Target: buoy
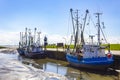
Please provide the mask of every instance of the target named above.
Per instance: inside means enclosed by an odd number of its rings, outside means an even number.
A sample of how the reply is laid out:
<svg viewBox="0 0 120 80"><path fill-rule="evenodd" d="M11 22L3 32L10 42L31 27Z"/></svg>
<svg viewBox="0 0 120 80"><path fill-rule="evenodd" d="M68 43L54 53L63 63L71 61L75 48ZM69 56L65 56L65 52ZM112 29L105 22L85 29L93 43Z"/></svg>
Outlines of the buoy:
<svg viewBox="0 0 120 80"><path fill-rule="evenodd" d="M113 57L112 56L111 53L108 53L107 56L109 58Z"/></svg>

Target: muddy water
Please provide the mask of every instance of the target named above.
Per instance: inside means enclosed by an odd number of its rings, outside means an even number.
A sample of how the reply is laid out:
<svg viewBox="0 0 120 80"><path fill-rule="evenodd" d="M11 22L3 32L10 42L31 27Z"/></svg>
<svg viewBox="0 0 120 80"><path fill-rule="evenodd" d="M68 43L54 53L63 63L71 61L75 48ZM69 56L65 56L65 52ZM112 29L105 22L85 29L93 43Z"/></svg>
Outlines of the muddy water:
<svg viewBox="0 0 120 80"><path fill-rule="evenodd" d="M16 50L4 50L0 51L0 80L116 80L119 78L109 71L99 71L83 69L79 69L69 66L69 63L63 61L50 59L46 58L47 59L30 59L23 57L19 56Z"/></svg>
<svg viewBox="0 0 120 80"><path fill-rule="evenodd" d="M4 51L0 51L0 80L68 80L67 78L59 74L58 74L51 72L46 72L39 68L36 68L31 65L30 65L32 60L26 59L28 63L29 61L29 66L28 64L24 64L22 61L22 58L17 54L16 50L11 51L9 50L2 50Z"/></svg>
<svg viewBox="0 0 120 80"><path fill-rule="evenodd" d="M33 61L37 64L41 65L44 67L40 67L45 71L48 71L64 75L70 80L116 80L119 78L113 73L110 72L112 71L99 71L87 69L81 69L75 68L69 65L69 63L63 61L50 59L46 58L47 59L33 59ZM35 66L34 63L33 65Z"/></svg>

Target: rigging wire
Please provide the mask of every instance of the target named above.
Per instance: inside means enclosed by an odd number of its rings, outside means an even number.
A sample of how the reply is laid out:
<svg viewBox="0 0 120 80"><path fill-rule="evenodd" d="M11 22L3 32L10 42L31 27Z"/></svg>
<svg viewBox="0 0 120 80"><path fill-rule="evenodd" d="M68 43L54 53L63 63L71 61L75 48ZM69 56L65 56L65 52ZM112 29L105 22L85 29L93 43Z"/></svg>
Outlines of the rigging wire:
<svg viewBox="0 0 120 80"><path fill-rule="evenodd" d="M89 18L85 21L88 23L84 24L84 25L88 26L92 26L90 24L91 22L97 31L97 25L94 23L93 18L92 18L90 13L88 14ZM81 19L79 23L78 21L79 25L79 30L83 30L82 29L82 25L83 26L81 23L85 22L84 21L84 18L80 17L78 18ZM106 43L108 43L106 39L105 35L101 27L100 28L101 32ZM70 37L71 41L70 39L70 46L74 40L74 37L76 36L72 35ZM73 17L72 20L73 18L73 23L77 22L76 21L75 17L76 19L76 15L74 14L73 13ZM90 32L90 27L87 28L88 29L89 28L89 31L87 31L87 35L90 35L91 31ZM70 21L68 21L68 32L66 33L69 33L69 27L70 27L69 23ZM76 23L74 26L74 30L76 33ZM69 15L69 20L70 20L70 16ZM75 13L75 12L74 11L74 13ZM80 32L81 32L82 31L80 31Z"/></svg>
<svg viewBox="0 0 120 80"><path fill-rule="evenodd" d="M90 20L97 31L97 28L89 12L89 18L87 24L89 27L89 32L86 34L89 35L91 33L90 28ZM106 43L108 43L105 35L101 27L100 28L101 32ZM104 25L103 24L103 26L104 26Z"/></svg>
<svg viewBox="0 0 120 80"><path fill-rule="evenodd" d="M96 26L90 14L90 18L93 24L96 29L97 30Z"/></svg>
<svg viewBox="0 0 120 80"><path fill-rule="evenodd" d="M100 28L102 33L106 43L108 43L105 36L103 31L101 27Z"/></svg>
<svg viewBox="0 0 120 80"><path fill-rule="evenodd" d="M108 43L107 39L106 38L106 34L104 30L103 32L104 27L105 29L104 22L101 23L103 27L103 30L101 27L100 29L103 35L103 37L106 43ZM101 17L102 19L102 16Z"/></svg>
<svg viewBox="0 0 120 80"><path fill-rule="evenodd" d="M100 28L101 32L106 43L108 43L104 33L101 27ZM96 29L97 30L96 26L92 18L91 19L91 20L93 24ZM103 24L103 26L104 26L104 25Z"/></svg>

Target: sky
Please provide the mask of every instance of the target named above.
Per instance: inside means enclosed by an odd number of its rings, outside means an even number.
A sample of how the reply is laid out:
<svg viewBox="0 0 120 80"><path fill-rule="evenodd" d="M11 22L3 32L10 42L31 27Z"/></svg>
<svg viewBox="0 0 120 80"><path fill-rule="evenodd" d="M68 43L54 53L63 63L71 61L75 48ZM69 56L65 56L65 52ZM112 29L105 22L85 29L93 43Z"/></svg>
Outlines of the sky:
<svg viewBox="0 0 120 80"><path fill-rule="evenodd" d="M101 20L104 21L106 29L105 27L105 30L106 36L109 43L120 43L120 7L119 9L120 4L120 0L0 0L0 45L17 45L19 42L19 34L20 32L24 32L26 27L32 29L30 30L34 30L35 27L38 29L36 30L41 32L41 37L42 41L45 35L46 36L48 37L48 43L53 43L62 42L64 43L68 41L69 40L68 37L70 34L71 30L69 30L71 24L70 13L69 11L70 9L71 8L75 10L78 9L81 14L82 12L84 16L84 14L86 9L88 9L93 18L95 17L94 13L98 12L103 13L101 17Z"/></svg>

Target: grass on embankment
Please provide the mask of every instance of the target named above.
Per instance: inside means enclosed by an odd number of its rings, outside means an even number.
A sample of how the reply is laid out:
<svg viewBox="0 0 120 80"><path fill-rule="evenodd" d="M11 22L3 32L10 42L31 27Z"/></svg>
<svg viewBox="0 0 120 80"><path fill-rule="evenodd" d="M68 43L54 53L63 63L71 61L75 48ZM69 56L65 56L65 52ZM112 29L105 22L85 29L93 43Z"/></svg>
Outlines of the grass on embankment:
<svg viewBox="0 0 120 80"><path fill-rule="evenodd" d="M7 47L0 46L0 49L6 48Z"/></svg>
<svg viewBox="0 0 120 80"><path fill-rule="evenodd" d="M120 44L110 44L110 50L120 50ZM47 45L47 48L57 48L57 46L55 45ZM72 50L74 46L72 45L70 45L70 47ZM109 44L104 44L106 46ZM67 47L66 46L66 48L67 48Z"/></svg>
<svg viewBox="0 0 120 80"><path fill-rule="evenodd" d="M110 44L110 50L120 50L120 44Z"/></svg>

